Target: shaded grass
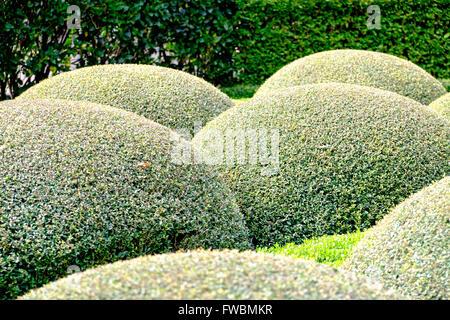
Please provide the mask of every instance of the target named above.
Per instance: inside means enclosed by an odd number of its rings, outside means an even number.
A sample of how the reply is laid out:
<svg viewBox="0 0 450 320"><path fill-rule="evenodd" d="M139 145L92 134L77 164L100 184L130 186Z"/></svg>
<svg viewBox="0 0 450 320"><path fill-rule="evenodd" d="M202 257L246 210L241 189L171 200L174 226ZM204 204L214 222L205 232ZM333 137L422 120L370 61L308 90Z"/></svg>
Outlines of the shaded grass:
<svg viewBox="0 0 450 320"><path fill-rule="evenodd" d="M259 87L259 85L247 84L239 84L234 86L226 87L220 87L219 89L224 93L230 97L232 99L251 98Z"/></svg>
<svg viewBox="0 0 450 320"><path fill-rule="evenodd" d="M363 237L363 232L357 232L348 234L327 236L306 240L302 244L289 243L282 246L276 244L275 246L268 248L257 248L257 251L266 253L279 254L287 256L293 256L300 259L311 260L337 267L346 259L354 247Z"/></svg>

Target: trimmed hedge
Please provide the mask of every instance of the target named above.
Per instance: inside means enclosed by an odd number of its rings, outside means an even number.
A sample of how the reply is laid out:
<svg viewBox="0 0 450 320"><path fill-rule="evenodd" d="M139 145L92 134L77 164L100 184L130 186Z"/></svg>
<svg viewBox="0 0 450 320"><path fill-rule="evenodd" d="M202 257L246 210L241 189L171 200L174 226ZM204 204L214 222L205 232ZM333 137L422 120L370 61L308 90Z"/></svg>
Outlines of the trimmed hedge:
<svg viewBox="0 0 450 320"><path fill-rule="evenodd" d="M367 87L338 83L297 86L278 90L269 95L261 96L227 110L209 123L193 138L193 144L204 151L210 163L216 163L219 171L235 193L241 210L246 218L254 244L258 246L266 246L291 242L300 243L303 239L328 234L346 233L370 227L394 206L414 192L449 172L450 138L450 124L426 107L413 100L388 91ZM219 141L224 141L228 130L262 129L279 132L279 170L270 175L266 170L269 165L266 161L250 162L251 157L245 154L247 162L221 162L217 146ZM256 143L249 134L245 141L247 150ZM224 143L224 154L234 150ZM267 147L270 151L273 145L268 138Z"/></svg>
<svg viewBox="0 0 450 320"><path fill-rule="evenodd" d="M430 104L427 106L448 120L450 120L450 93L447 93L434 101Z"/></svg>
<svg viewBox="0 0 450 320"><path fill-rule="evenodd" d="M313 262L286 257L250 252L239 253L235 251L223 250L225 251L197 251L141 257L128 261L121 261L67 277L25 295L22 299L197 299L395 299L400 297L391 290L386 291L377 283L371 281L367 278L349 273L343 273L333 268Z"/></svg>
<svg viewBox="0 0 450 320"><path fill-rule="evenodd" d="M161 67L146 65L139 65L119 64L88 67L61 74L41 82L23 93L19 98L56 98L88 101L117 107L134 112L158 123L173 129L187 129L193 135L195 122L199 122L202 125L233 105L232 101L226 95L210 84L199 78L177 70Z"/></svg>
<svg viewBox="0 0 450 320"><path fill-rule="evenodd" d="M263 83L256 95L266 94L276 89L305 84L333 82L340 82L368 86L395 92L425 104L429 103L446 93L446 90L441 83L421 68L408 61L389 55L376 52L357 50L334 50L317 53L297 60L283 67Z"/></svg>
<svg viewBox="0 0 450 320"><path fill-rule="evenodd" d="M187 143L167 128L129 112L103 105L65 100L14 100L0 103L0 299L13 298L27 291L66 275L68 267L75 265L83 270L98 265L141 255L195 248L226 248L249 249L250 245L243 218L230 191L210 168L200 164L185 166L172 162L172 151L175 146Z"/></svg>
<svg viewBox="0 0 450 320"><path fill-rule="evenodd" d="M236 49L233 55L233 67L236 72L236 80L245 83L260 84L282 67L295 60L321 51L339 49L356 49L382 52L409 60L426 70L436 77L442 79L450 78L450 63L448 57L448 49L450 45L450 14L447 0L379 0L375 2L369 0L239 0L239 8L235 16L236 23L232 42ZM367 12L369 5L378 5L380 9L381 29L369 29L366 24L370 16Z"/></svg>
<svg viewBox="0 0 450 320"><path fill-rule="evenodd" d="M366 232L365 238L360 242L343 266L345 269L359 272L381 281L387 286L394 288L406 296L416 299L450 299L450 176L441 180L415 194L400 204L389 214L374 227Z"/></svg>

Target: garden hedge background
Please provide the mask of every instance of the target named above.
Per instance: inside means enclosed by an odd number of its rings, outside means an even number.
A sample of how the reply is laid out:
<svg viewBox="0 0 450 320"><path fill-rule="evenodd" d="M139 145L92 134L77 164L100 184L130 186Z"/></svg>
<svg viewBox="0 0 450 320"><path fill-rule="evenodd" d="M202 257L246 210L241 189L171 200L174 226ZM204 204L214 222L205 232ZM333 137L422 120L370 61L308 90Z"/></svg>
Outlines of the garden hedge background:
<svg viewBox="0 0 450 320"><path fill-rule="evenodd" d="M8 87L13 98L27 88L52 74L69 70L72 64L77 67L109 63L138 63L153 64L180 69L201 77L215 84L228 86L240 83L259 84L288 62L313 53L332 49L349 48L384 52L411 60L435 76L442 79L450 78L447 51L450 46L450 14L447 0L404 1L400 0L357 1L351 0L106 0L99 3L93 0L70 1L70 5L78 5L81 10L81 29L67 30L66 22L72 13L67 13L68 3L57 0L39 1L20 1L0 0L0 99L5 99ZM379 5L381 12L381 29L369 29L366 24L370 14L366 12L369 5Z"/></svg>

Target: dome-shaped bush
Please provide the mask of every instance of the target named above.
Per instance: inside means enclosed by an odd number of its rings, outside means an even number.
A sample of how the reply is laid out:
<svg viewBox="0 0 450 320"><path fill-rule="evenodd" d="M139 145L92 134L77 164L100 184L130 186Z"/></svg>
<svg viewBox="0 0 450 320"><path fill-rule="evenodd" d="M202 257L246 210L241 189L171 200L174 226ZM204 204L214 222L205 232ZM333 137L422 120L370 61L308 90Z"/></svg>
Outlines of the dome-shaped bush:
<svg viewBox="0 0 450 320"><path fill-rule="evenodd" d="M231 108L207 124L193 139L193 144L203 149L209 163L215 164L236 195L238 202L245 216L255 245L269 245L274 243L299 242L306 238L328 234L345 233L369 227L395 205L417 190L439 178L449 171L449 156L450 126L448 122L424 106L413 100L388 91L348 84L331 83L299 86L279 90L269 95L254 98L248 102ZM232 150L243 156L231 158ZM245 154L240 146L245 143ZM233 140L233 133L239 137Z"/></svg>
<svg viewBox="0 0 450 320"><path fill-rule="evenodd" d="M450 93L447 93L434 101L430 104L427 106L448 120L450 120Z"/></svg>
<svg viewBox="0 0 450 320"><path fill-rule="evenodd" d="M340 82L374 87L394 92L409 97L426 105L447 92L442 84L421 68L409 61L383 53L359 50L333 50L313 54L294 61L282 68L269 78L257 91L257 95L268 93L275 89L306 84L334 82Z"/></svg>
<svg viewBox="0 0 450 320"><path fill-rule="evenodd" d="M383 299L400 297L391 290L387 291L378 283L369 280L365 277L343 272L325 265L293 258L252 252L220 251L199 251L148 256L103 266L70 276L31 292L22 298L29 299L231 299Z"/></svg>
<svg viewBox="0 0 450 320"><path fill-rule="evenodd" d="M178 165L171 155L179 143L188 144L170 130L145 118L123 110L97 104L64 100L22 100L0 102L0 298L10 298L64 275L70 266L75 265L82 269L117 260L147 254L202 247L246 249L250 246L244 220L228 188L216 174L204 165Z"/></svg>
<svg viewBox="0 0 450 320"><path fill-rule="evenodd" d="M363 240L356 247L350 257L343 265L344 269L356 271L381 281L390 287L395 288L406 296L421 299L450 299L450 177L446 177L413 195L396 207L374 227L368 230Z"/></svg>
<svg viewBox="0 0 450 320"><path fill-rule="evenodd" d="M86 101L108 105L131 111L172 129L187 129L192 135L194 125L202 125L233 105L231 99L212 85L199 78L184 72L167 68L148 65L116 64L87 67L64 73L43 81L24 92L19 98L56 98Z"/></svg>

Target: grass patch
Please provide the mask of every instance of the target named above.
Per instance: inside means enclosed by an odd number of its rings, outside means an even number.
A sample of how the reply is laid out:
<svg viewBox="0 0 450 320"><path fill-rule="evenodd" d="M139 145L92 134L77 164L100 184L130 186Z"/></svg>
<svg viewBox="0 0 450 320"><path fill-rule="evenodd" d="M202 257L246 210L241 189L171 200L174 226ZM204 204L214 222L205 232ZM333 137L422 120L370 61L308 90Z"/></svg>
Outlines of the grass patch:
<svg viewBox="0 0 450 320"><path fill-rule="evenodd" d="M289 243L282 246L276 244L272 247L266 248L258 248L257 251L267 253L278 254L288 256L293 256L300 259L311 260L337 267L346 259L354 247L363 237L363 232L358 232L340 235L325 236L306 240L301 244Z"/></svg>

